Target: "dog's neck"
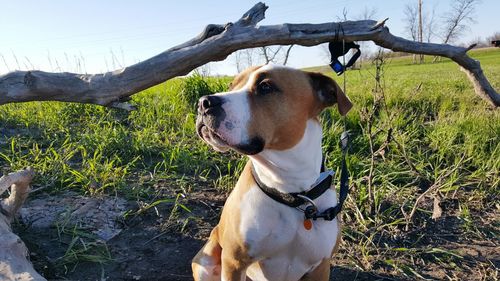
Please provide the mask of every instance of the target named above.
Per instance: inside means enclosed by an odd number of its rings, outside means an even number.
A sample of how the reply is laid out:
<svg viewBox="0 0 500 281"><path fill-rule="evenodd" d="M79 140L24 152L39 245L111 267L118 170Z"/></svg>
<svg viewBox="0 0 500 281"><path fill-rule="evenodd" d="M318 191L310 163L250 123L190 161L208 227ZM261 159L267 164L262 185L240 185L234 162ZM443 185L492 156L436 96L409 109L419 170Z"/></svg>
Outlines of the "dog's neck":
<svg viewBox="0 0 500 281"><path fill-rule="evenodd" d="M307 123L304 135L300 141L292 148L285 150L273 150L267 149L255 155L249 156L255 168L255 172L262 183L285 193L299 192L309 190L319 177L322 161L322 152L321 148L322 132L321 124L316 120L311 119Z"/></svg>

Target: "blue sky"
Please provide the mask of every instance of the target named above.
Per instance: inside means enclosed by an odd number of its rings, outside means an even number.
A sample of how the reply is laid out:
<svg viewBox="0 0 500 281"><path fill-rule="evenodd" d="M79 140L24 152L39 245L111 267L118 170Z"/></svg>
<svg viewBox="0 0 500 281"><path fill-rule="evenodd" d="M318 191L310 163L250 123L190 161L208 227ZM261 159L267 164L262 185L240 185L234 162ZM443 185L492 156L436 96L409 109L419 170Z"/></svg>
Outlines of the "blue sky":
<svg viewBox="0 0 500 281"><path fill-rule="evenodd" d="M194 1L190 0L178 1L87 0L83 1L55 0L2 0L0 14L0 74L17 69L39 69L49 71L65 71L94 73L112 70L149 58L173 46L188 40L199 33L207 23L223 23L236 20L258 1ZM390 18L387 24L394 35L404 36L404 15L403 11L405 4L416 0L401 1L393 0L376 1L364 0L309 0L270 0L264 2L270 7L266 13L266 18L260 24L299 23L303 22L316 23L339 20L345 7L349 18L357 18L365 8L376 8L376 15L374 19ZM500 31L498 16L500 9L500 0L483 0L476 8L477 23L472 25L461 42L468 42L478 37L485 37ZM328 63L324 51L319 47L297 47L292 50L290 65L296 67L314 66ZM236 72L234 57L230 56L226 61L211 64L211 74L231 74ZM435 7L437 20L446 12L453 0L424 0L424 10L431 10Z"/></svg>

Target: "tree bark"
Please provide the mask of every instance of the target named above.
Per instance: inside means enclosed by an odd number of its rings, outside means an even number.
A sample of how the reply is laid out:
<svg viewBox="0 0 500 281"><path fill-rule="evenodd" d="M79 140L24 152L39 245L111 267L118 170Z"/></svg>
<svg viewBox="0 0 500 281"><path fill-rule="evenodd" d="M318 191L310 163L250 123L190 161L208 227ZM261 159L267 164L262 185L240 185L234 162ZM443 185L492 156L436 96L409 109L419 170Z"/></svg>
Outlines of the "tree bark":
<svg viewBox="0 0 500 281"><path fill-rule="evenodd" d="M12 232L10 224L15 215L24 202L28 195L30 190L29 186L34 175L34 171L29 168L28 169L9 174L0 178L0 195L10 187L11 191L10 196L4 200L0 200L0 280L11 281L41 281L47 280L37 273L28 259L28 251L26 247L19 237Z"/></svg>
<svg viewBox="0 0 500 281"><path fill-rule="evenodd" d="M500 96L491 85L485 76L478 61L469 57L466 53L470 48L466 48L442 44L414 42L392 35L384 25L385 20L378 23L372 20L333 22L318 24L285 24L265 26L256 26L264 17L267 6L259 2L247 12L237 22L224 25L209 24L202 33L193 39L142 62L115 71L99 74L53 73L38 71L16 71L0 76L0 104L19 102L51 100L70 102L87 103L131 109L124 103L133 94L174 77L187 74L192 70L208 62L223 60L235 50L273 45L286 45L295 44L305 46L313 46L336 39L351 41L372 41L378 45L392 50L418 54L436 55L450 58L462 67L473 84L476 93L496 107L500 106Z"/></svg>

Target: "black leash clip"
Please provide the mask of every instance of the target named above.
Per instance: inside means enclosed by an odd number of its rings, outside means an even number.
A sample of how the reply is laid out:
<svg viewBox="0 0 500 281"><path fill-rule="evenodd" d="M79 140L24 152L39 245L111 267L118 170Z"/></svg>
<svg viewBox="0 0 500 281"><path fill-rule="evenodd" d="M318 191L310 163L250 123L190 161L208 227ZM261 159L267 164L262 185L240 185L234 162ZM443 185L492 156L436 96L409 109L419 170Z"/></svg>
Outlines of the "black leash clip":
<svg viewBox="0 0 500 281"><path fill-rule="evenodd" d="M305 219L311 219L316 220L317 218L317 210L314 205L308 205L304 211Z"/></svg>
<svg viewBox="0 0 500 281"><path fill-rule="evenodd" d="M319 218L321 218L327 221L330 221L334 219L337 215L341 208L337 207L332 207L328 209L327 209L323 212L318 212L316 205L312 204L308 206L307 206L304 211L305 219L308 220L316 220Z"/></svg>
<svg viewBox="0 0 500 281"><path fill-rule="evenodd" d="M316 220L317 218L318 209L314 201L308 197L300 194L298 194L297 197L298 197L310 204L303 210L305 217L306 221L308 219L311 219Z"/></svg>
<svg viewBox="0 0 500 281"><path fill-rule="evenodd" d="M331 60L330 67L338 74L336 75L341 75L347 68L353 66L357 59L360 57L361 53L360 49L360 45L353 42L337 41L337 40L329 43L329 49L331 56ZM340 62L338 58L345 55L350 49L354 49L356 51L345 66Z"/></svg>

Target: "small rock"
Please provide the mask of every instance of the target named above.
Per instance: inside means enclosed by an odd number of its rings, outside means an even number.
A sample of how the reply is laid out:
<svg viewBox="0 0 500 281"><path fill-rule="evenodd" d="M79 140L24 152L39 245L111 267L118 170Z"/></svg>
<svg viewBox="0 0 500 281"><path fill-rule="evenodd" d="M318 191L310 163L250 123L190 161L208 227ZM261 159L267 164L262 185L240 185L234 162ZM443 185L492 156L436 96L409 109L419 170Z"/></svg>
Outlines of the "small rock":
<svg viewBox="0 0 500 281"><path fill-rule="evenodd" d="M43 197L28 201L20 211L21 219L25 224L38 229L50 228L56 225L71 226L77 225L81 228L90 231L104 241L108 241L120 233L122 229L121 225L116 220L122 216L126 210L126 200L122 198L109 196L95 197L86 197L70 191L60 195Z"/></svg>

